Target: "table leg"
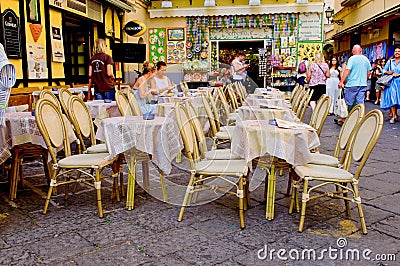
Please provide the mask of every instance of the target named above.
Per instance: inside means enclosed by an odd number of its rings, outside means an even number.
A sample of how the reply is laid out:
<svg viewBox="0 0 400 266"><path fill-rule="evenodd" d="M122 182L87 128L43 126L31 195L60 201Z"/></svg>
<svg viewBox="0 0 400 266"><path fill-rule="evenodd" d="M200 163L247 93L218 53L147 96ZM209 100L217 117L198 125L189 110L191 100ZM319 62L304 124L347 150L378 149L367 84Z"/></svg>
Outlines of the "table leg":
<svg viewBox="0 0 400 266"><path fill-rule="evenodd" d="M135 209L134 208L134 195L135 191L136 173L136 159L133 157L135 156L130 156L128 164L129 164L128 171L128 179L127 190L126 194L127 194L126 204L126 208L129 210Z"/></svg>
<svg viewBox="0 0 400 266"><path fill-rule="evenodd" d="M271 220L274 219L274 204L275 200L276 184L276 179L275 166L276 165L272 164L270 170L268 174L268 181L267 179L268 185L267 199L266 206L266 218L267 220Z"/></svg>
<svg viewBox="0 0 400 266"><path fill-rule="evenodd" d="M150 190L149 172L149 165L147 160L142 162L142 166L143 180L143 184L145 191L149 192Z"/></svg>

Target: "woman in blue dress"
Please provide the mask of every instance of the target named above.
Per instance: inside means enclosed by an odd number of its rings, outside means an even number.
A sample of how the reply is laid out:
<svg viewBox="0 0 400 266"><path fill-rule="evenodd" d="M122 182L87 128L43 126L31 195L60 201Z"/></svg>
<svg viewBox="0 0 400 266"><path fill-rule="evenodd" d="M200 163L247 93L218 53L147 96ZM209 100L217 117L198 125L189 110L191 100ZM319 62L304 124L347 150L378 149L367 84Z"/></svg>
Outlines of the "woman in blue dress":
<svg viewBox="0 0 400 266"><path fill-rule="evenodd" d="M400 50L400 46L395 48L393 58L388 61L383 69L383 73L387 75L393 74L393 78L391 81L390 85L383 90L383 93L381 105L381 109L386 110L390 109L390 123L393 124L397 119L397 109L400 104Z"/></svg>
<svg viewBox="0 0 400 266"><path fill-rule="evenodd" d="M156 70L154 66L150 66L149 62L147 62L147 61L143 63L143 69L142 76L139 77L135 83L133 87L133 91L135 94L140 105L143 114L152 113L153 113L156 108L156 104L147 104L146 100L150 94L155 93L158 91L155 89L150 89L148 80L152 79L156 72Z"/></svg>

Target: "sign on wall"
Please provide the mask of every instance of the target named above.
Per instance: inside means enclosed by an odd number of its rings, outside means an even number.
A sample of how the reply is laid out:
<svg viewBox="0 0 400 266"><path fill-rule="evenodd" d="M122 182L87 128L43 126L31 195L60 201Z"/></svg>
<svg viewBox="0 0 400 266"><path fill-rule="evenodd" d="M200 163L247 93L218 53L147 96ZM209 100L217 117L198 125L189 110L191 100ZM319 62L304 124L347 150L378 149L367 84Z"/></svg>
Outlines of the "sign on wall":
<svg viewBox="0 0 400 266"><path fill-rule="evenodd" d="M299 14L299 41L322 41L322 30L321 17L320 13L307 13L303 14Z"/></svg>
<svg viewBox="0 0 400 266"><path fill-rule="evenodd" d="M130 21L125 25L124 30L129 36L133 36L134 37L140 36L144 34L146 30L146 26L142 22L135 20L131 21Z"/></svg>
<svg viewBox="0 0 400 266"><path fill-rule="evenodd" d="M14 11L10 9L7 9L3 12L2 17L3 39L4 49L9 59L10 58L21 58L21 51L20 32L20 28L19 19L16 15Z"/></svg>
<svg viewBox="0 0 400 266"><path fill-rule="evenodd" d="M61 28L53 26L51 26L52 31L51 34L52 55L52 61L57 62L65 62L64 51L63 44L62 33Z"/></svg>
<svg viewBox="0 0 400 266"><path fill-rule="evenodd" d="M210 29L210 39L213 40L228 40L249 39L269 39L273 37L273 30L270 28L264 27L266 28L228 28Z"/></svg>
<svg viewBox="0 0 400 266"><path fill-rule="evenodd" d="M48 77L46 58L45 49L44 45L34 44L27 44L27 59L28 63L29 79L47 79Z"/></svg>

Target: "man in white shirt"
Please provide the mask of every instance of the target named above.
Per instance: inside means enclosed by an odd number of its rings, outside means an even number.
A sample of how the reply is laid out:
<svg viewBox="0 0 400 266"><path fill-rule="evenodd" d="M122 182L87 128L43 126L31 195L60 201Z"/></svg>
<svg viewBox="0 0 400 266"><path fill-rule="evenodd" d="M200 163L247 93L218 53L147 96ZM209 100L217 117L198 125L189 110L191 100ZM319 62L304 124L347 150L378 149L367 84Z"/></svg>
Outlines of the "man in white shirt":
<svg viewBox="0 0 400 266"><path fill-rule="evenodd" d="M246 64L243 62L245 58L245 53L241 52L240 51L232 62L232 74L233 82L239 82L244 83L243 77L243 73L249 66L249 64Z"/></svg>

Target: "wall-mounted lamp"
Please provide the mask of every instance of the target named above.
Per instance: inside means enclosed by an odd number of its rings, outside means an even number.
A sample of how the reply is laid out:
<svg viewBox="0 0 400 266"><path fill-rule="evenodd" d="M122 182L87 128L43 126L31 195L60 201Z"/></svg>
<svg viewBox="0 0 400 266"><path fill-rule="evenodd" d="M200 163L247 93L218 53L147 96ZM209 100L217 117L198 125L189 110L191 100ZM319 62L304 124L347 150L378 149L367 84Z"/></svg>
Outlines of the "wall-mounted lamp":
<svg viewBox="0 0 400 266"><path fill-rule="evenodd" d="M172 6L172 1L162 1L161 3L161 7L164 8L171 8Z"/></svg>
<svg viewBox="0 0 400 266"><path fill-rule="evenodd" d="M215 0L204 0L204 6L207 6L205 7L210 6L215 6L216 4L215 5Z"/></svg>
<svg viewBox="0 0 400 266"><path fill-rule="evenodd" d="M336 20L335 20L332 18L334 13L334 11L330 6L325 10L325 14L328 21L328 23L335 23L341 26L342 25L344 25L344 21L342 19Z"/></svg>
<svg viewBox="0 0 400 266"><path fill-rule="evenodd" d="M260 5L260 0L249 0L249 5L251 6L255 6Z"/></svg>

